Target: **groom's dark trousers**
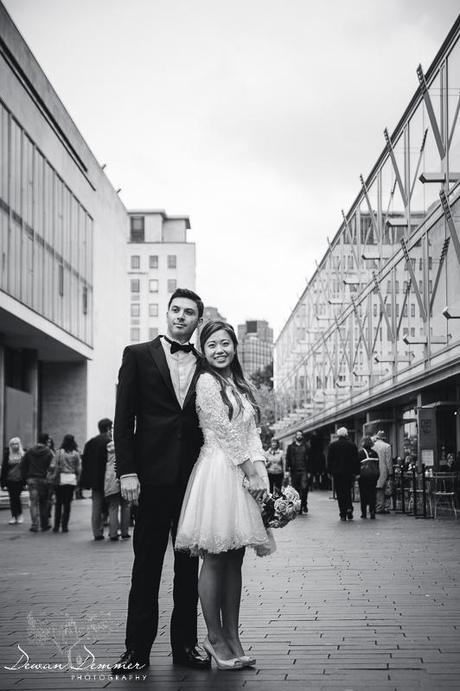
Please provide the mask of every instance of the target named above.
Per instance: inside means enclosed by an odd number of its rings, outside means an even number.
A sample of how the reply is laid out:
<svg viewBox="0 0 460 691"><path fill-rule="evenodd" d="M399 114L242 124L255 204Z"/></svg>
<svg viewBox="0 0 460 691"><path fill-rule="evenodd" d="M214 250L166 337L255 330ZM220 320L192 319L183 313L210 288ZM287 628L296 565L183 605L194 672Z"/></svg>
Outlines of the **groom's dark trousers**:
<svg viewBox="0 0 460 691"><path fill-rule="evenodd" d="M138 659L147 659L158 628L158 594L164 557L170 535L175 537L183 497L189 476L202 444L202 436L195 408L195 387L200 357L197 352L193 378L182 406L177 399L161 340L157 338L150 342L129 346L125 349L119 375L114 430L117 477L134 473L138 475L141 488L133 542L135 556L129 597L126 636L126 649L135 652ZM173 609L170 633L173 653L180 654L197 644L197 602L198 560L181 553L174 553Z"/></svg>
<svg viewBox="0 0 460 691"><path fill-rule="evenodd" d="M142 488L139 501L138 515L134 531L134 550L135 556L129 600L126 633L126 650L135 650L140 658L148 657L157 633L158 623L158 593L160 584L164 555L167 548L170 534L175 537L183 494L183 487L147 487ZM173 595L174 605L170 629L171 646L173 651L179 651L195 645L197 640L198 558L192 558L184 553L174 551L174 584Z"/></svg>

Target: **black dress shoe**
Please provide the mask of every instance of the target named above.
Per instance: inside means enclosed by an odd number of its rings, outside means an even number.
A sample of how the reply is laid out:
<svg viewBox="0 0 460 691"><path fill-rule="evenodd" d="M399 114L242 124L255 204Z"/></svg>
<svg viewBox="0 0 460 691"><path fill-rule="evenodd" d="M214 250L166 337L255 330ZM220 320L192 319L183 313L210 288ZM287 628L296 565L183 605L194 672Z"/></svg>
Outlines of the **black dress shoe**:
<svg viewBox="0 0 460 691"><path fill-rule="evenodd" d="M199 648L195 647L191 648L187 648L181 651L173 651L173 664L178 665L185 666L196 669L209 669L211 666L211 661L207 653Z"/></svg>
<svg viewBox="0 0 460 691"><path fill-rule="evenodd" d="M114 675L138 671L149 667L149 659L138 656L134 651L126 650L121 656L117 662L112 666L111 671Z"/></svg>

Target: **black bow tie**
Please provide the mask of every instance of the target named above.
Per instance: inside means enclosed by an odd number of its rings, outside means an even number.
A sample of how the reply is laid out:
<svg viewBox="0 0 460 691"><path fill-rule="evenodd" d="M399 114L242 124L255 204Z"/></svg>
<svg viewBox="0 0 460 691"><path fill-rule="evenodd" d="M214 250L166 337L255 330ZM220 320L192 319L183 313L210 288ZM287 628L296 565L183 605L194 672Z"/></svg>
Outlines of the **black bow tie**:
<svg viewBox="0 0 460 691"><path fill-rule="evenodd" d="M165 340L170 344L170 350L171 354L173 354L179 351L182 351L188 353L193 351L193 345L189 343L190 344L181 344L175 341L172 341L166 337L165 336Z"/></svg>

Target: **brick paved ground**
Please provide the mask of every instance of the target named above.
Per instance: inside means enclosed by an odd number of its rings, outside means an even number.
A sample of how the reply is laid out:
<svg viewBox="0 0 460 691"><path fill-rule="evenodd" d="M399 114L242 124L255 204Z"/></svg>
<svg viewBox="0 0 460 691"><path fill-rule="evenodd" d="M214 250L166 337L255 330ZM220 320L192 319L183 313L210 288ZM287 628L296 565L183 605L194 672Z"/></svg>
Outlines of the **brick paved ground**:
<svg viewBox="0 0 460 691"><path fill-rule="evenodd" d="M172 667L168 642L168 621L171 604L171 551L167 555L161 593L160 633L152 653L152 665L143 686L160 691L242 689L250 691L350 690L460 689L460 639L459 557L460 523L453 520L421 520L393 514L373 520L339 523L335 504L326 493L314 492L310 498L310 513L277 533L278 552L263 560L248 552L245 559L242 616L242 637L247 649L257 656L256 670L200 673ZM90 500L74 501L69 534L30 534L28 521L22 526L7 526L7 511L0 512L1 585L0 688L21 691L32 689L133 689L143 682L125 679L111 680L106 672L74 672L54 670L6 669L19 661L18 643L29 656L29 664L45 663L62 664L67 660L50 638L80 641L73 647L72 658L89 657L82 643L95 655L95 665L112 663L122 649L125 611L132 553L131 543L91 542L89 526ZM200 636L204 633L200 616Z"/></svg>

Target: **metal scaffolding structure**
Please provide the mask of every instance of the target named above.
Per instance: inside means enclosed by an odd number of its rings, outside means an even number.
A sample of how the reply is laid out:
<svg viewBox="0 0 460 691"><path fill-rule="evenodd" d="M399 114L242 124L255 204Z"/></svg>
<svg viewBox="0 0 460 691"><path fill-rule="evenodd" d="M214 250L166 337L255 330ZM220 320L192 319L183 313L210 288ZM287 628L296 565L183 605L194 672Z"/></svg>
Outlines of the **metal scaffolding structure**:
<svg viewBox="0 0 460 691"><path fill-rule="evenodd" d="M276 341L274 378L277 401L276 433L279 438L290 437L295 429L313 430L389 400L403 391L460 370L460 126L460 21L459 17L426 74L420 64L417 69L418 88L393 133L384 130L384 149L367 178L360 177L361 188L348 213L343 213L339 229Z"/></svg>

